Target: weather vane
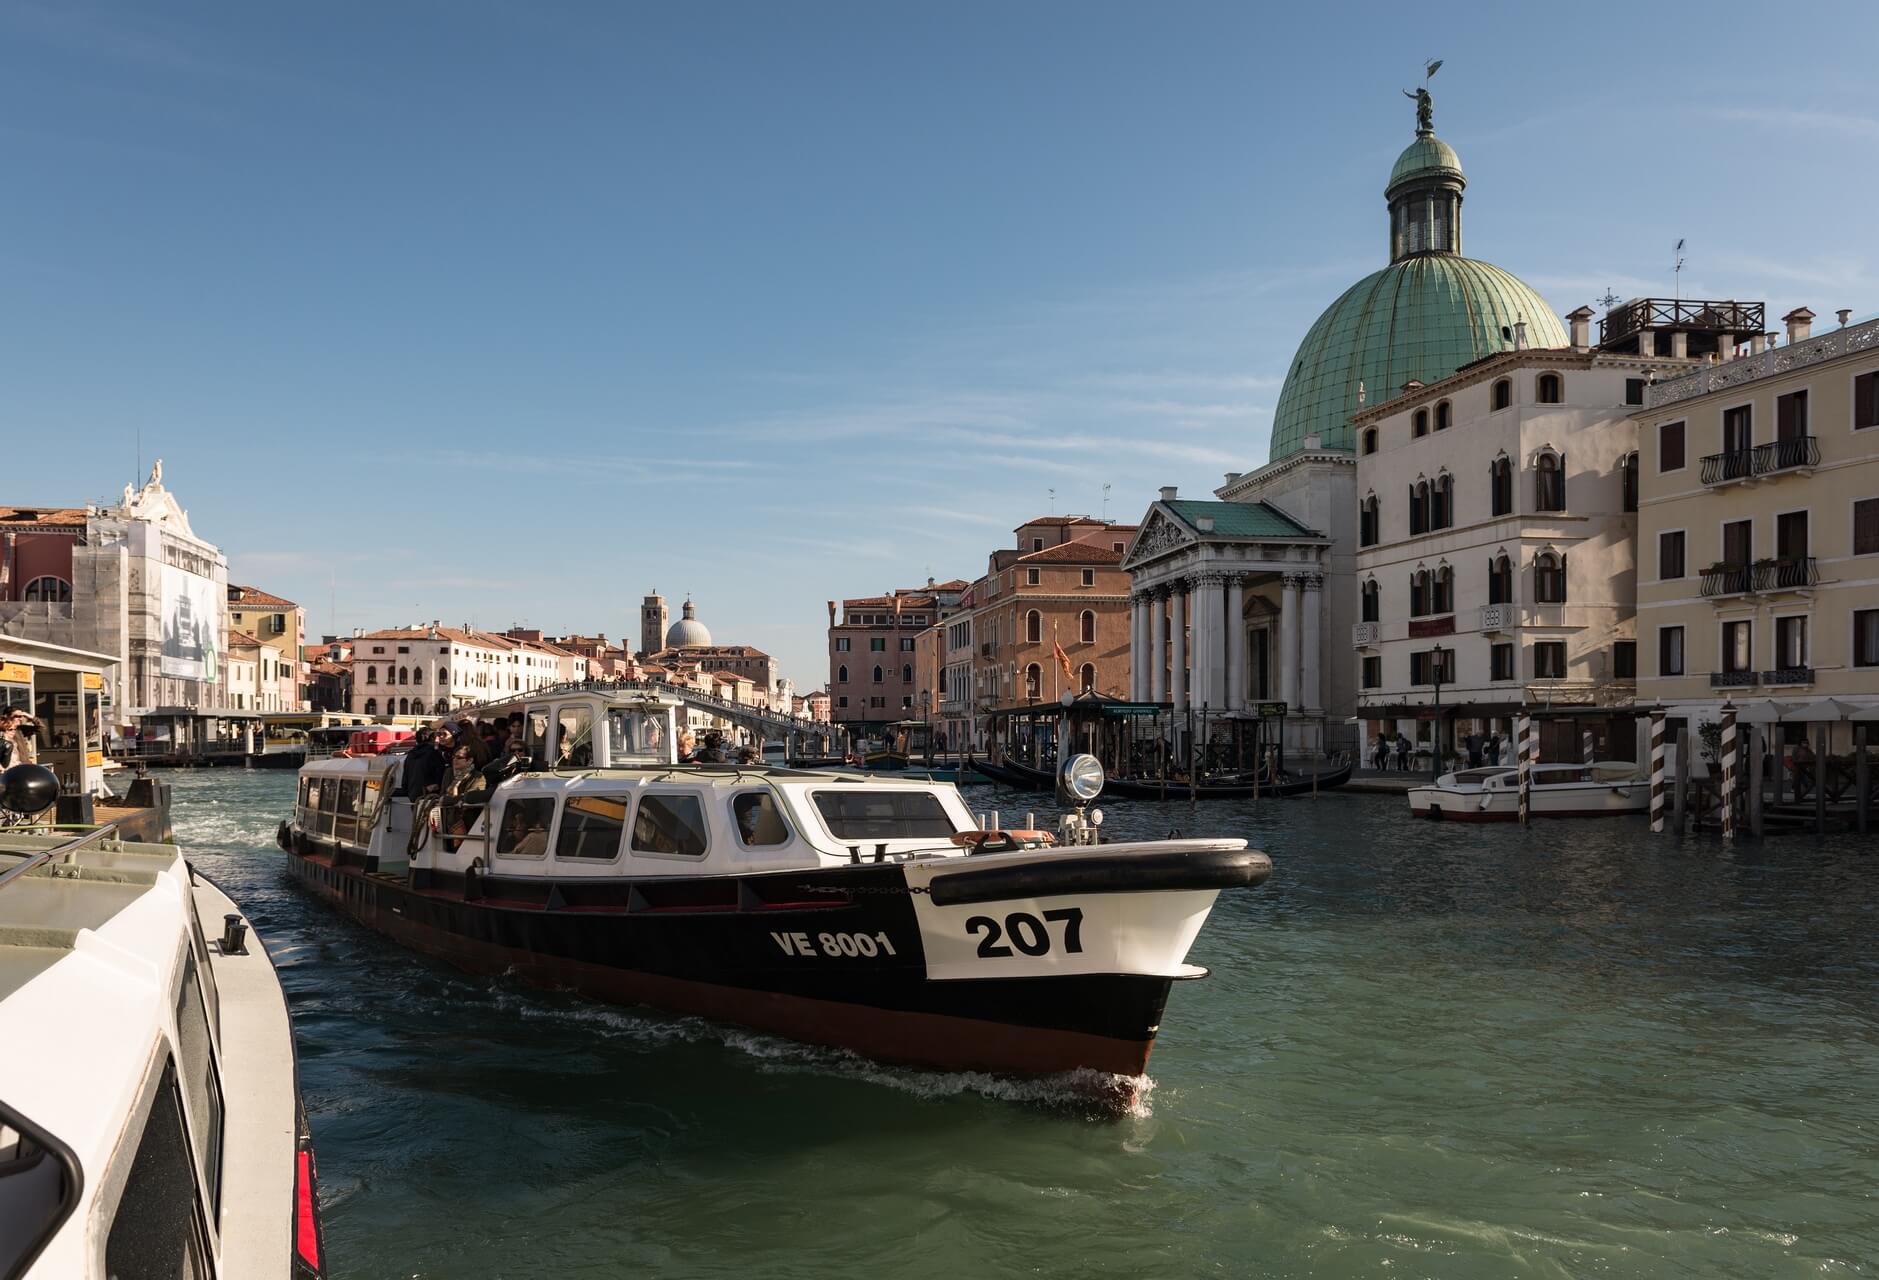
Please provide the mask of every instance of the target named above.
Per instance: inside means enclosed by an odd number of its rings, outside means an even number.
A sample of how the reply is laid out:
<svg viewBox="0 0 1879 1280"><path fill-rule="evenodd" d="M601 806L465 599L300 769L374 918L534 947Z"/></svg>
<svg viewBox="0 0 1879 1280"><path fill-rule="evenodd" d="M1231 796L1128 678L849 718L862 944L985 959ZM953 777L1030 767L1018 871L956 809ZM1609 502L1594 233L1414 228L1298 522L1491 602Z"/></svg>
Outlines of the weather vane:
<svg viewBox="0 0 1879 1280"><path fill-rule="evenodd" d="M1424 85L1414 90L1404 90L1404 95L1413 99L1417 105L1418 134L1432 134L1432 98L1427 89L1427 83L1443 64L1441 59L1429 59L1425 65L1425 76Z"/></svg>
<svg viewBox="0 0 1879 1280"><path fill-rule="evenodd" d="M1607 293L1603 296L1595 299L1602 306L1609 311L1616 302L1620 300L1618 296L1610 290L1608 285Z"/></svg>

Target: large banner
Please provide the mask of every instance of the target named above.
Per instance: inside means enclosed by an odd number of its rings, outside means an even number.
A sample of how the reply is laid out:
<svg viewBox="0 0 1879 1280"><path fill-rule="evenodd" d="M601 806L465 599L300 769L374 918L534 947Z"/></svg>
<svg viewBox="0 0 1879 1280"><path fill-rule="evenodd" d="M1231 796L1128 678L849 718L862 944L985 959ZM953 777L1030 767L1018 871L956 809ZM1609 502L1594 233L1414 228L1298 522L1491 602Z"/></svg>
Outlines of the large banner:
<svg viewBox="0 0 1879 1280"><path fill-rule="evenodd" d="M218 589L215 581L192 574L171 564L162 565L161 593L162 639L161 674L210 682L216 678L219 620L227 595Z"/></svg>

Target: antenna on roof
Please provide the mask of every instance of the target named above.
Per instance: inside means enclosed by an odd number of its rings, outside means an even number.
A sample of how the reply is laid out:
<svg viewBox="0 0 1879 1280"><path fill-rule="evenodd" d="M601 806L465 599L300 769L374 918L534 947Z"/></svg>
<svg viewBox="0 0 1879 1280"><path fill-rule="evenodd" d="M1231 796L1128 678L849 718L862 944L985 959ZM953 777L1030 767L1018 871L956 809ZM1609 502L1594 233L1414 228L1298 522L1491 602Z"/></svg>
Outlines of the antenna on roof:
<svg viewBox="0 0 1879 1280"><path fill-rule="evenodd" d="M1051 514L1054 514L1055 487L1047 489L1047 493L1049 498L1049 509Z"/></svg>
<svg viewBox="0 0 1879 1280"><path fill-rule="evenodd" d="M1674 250L1675 264L1673 271L1673 300L1680 301L1680 273L1685 261L1683 256L1686 242L1682 237L1677 242Z"/></svg>
<svg viewBox="0 0 1879 1280"><path fill-rule="evenodd" d="M1110 499L1111 483L1104 483L1102 487L1103 496L1102 507L1102 516L1105 522L1107 521L1107 509Z"/></svg>

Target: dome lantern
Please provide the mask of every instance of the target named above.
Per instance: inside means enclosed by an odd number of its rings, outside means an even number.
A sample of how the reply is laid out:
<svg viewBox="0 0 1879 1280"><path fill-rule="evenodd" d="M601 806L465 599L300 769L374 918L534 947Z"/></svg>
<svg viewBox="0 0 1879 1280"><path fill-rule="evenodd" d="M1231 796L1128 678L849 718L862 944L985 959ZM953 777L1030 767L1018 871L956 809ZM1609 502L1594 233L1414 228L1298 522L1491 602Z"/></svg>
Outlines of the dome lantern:
<svg viewBox="0 0 1879 1280"><path fill-rule="evenodd" d="M665 648L670 649L709 647L713 643L707 626L697 619L693 603L688 596L683 605L681 618L670 627L665 638Z"/></svg>
<svg viewBox="0 0 1879 1280"><path fill-rule="evenodd" d="M1415 255L1429 253L1461 254L1460 212L1466 182L1456 151L1433 134L1432 123L1432 102L1426 89L1418 90L1418 129L1414 141L1401 154L1393 167L1385 192L1390 212L1391 262L1398 262Z"/></svg>

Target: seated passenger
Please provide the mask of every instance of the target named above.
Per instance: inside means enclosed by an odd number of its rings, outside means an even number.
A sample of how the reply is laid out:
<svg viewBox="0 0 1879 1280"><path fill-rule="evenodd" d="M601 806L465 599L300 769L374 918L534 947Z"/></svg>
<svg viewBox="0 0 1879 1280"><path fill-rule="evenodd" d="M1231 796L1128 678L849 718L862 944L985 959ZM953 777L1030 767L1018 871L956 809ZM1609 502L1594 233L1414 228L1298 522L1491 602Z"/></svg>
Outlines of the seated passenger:
<svg viewBox="0 0 1879 1280"><path fill-rule="evenodd" d="M700 763L722 764L727 762L723 736L717 731L713 730L706 733L703 749L697 754Z"/></svg>
<svg viewBox="0 0 1879 1280"><path fill-rule="evenodd" d="M699 759L696 749L696 739L694 733L688 729L680 732L678 739L678 763L685 764L699 763Z"/></svg>

